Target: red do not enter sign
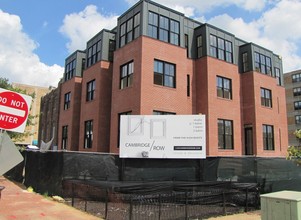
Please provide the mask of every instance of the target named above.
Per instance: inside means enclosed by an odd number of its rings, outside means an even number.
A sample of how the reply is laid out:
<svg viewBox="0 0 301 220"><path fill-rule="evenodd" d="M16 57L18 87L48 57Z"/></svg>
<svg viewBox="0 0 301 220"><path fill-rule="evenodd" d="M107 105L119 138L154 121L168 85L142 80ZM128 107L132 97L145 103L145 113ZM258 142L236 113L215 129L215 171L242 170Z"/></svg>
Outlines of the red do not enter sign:
<svg viewBox="0 0 301 220"><path fill-rule="evenodd" d="M25 127L29 112L29 107L31 103L31 97L29 96L10 91L2 89L0 89L0 128L6 130L14 131L19 132L24 132Z"/></svg>

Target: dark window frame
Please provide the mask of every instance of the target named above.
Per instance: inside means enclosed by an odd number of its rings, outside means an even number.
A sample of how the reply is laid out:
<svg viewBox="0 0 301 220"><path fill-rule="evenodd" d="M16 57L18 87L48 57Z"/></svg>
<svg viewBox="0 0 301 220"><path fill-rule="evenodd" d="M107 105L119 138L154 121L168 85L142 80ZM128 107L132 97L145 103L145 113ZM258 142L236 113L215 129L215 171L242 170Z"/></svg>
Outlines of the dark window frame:
<svg viewBox="0 0 301 220"><path fill-rule="evenodd" d="M295 115L295 124L301 124L301 115Z"/></svg>
<svg viewBox="0 0 301 220"><path fill-rule="evenodd" d="M201 58L203 55L203 39L202 35L198 35L200 36L197 36L197 58Z"/></svg>
<svg viewBox="0 0 301 220"><path fill-rule="evenodd" d="M141 17L140 12L139 12L135 14L135 15L128 19L120 25L120 29L119 46L120 48L127 44L131 42L140 36L140 24L141 20L140 15Z"/></svg>
<svg viewBox="0 0 301 220"><path fill-rule="evenodd" d="M162 15L156 13L151 11L149 11L148 16L148 36L159 40L165 42L175 45L179 46L180 44L180 22Z"/></svg>
<svg viewBox="0 0 301 220"><path fill-rule="evenodd" d="M243 70L243 72L248 72L249 71L249 67L248 54L247 52L244 52L242 55Z"/></svg>
<svg viewBox="0 0 301 220"><path fill-rule="evenodd" d="M301 110L301 101L295 101L294 104L294 110Z"/></svg>
<svg viewBox="0 0 301 220"><path fill-rule="evenodd" d="M70 108L71 98L71 92L67 92L69 93L65 93L64 98L64 110L66 110Z"/></svg>
<svg viewBox="0 0 301 220"><path fill-rule="evenodd" d="M261 86L260 90L261 96L261 104L262 106L272 108L273 104L272 103L272 91L270 89L262 88Z"/></svg>
<svg viewBox="0 0 301 220"><path fill-rule="evenodd" d="M63 126L62 129L62 149L67 149L68 145L68 126L66 125L67 126Z"/></svg>
<svg viewBox="0 0 301 220"><path fill-rule="evenodd" d="M87 51L88 51L87 56L87 68L93 65L99 61L101 57L101 49L102 45L101 47L102 40L101 39L99 40L88 48Z"/></svg>
<svg viewBox="0 0 301 220"><path fill-rule="evenodd" d="M91 149L93 146L93 120L88 120L84 122L84 149Z"/></svg>
<svg viewBox="0 0 301 220"><path fill-rule="evenodd" d="M296 87L294 88L293 89L293 96L301 96L301 87Z"/></svg>
<svg viewBox="0 0 301 220"><path fill-rule="evenodd" d="M280 68L275 67L274 69L275 73L275 77L277 82L277 85L282 85L282 81L281 76Z"/></svg>
<svg viewBox="0 0 301 220"><path fill-rule="evenodd" d="M233 46L232 42L227 40L223 38L218 37L212 34L211 33L209 38L210 44L210 56L223 60L229 63L233 63Z"/></svg>
<svg viewBox="0 0 301 220"><path fill-rule="evenodd" d="M134 66L134 62L133 60L125 64L120 67L120 84L119 88L122 89L129 87L133 84Z"/></svg>
<svg viewBox="0 0 301 220"><path fill-rule="evenodd" d="M296 73L298 74L293 74L292 77L292 81L293 83L298 82L300 82L301 80L301 73Z"/></svg>
<svg viewBox="0 0 301 220"><path fill-rule="evenodd" d="M176 115L176 113L172 112L168 112L164 111L153 110L153 115Z"/></svg>
<svg viewBox="0 0 301 220"><path fill-rule="evenodd" d="M220 76L217 76L216 78L217 96L221 98L232 100L232 80L228 78Z"/></svg>
<svg viewBox="0 0 301 220"><path fill-rule="evenodd" d="M66 81L71 79L75 74L76 66L76 59L73 59L73 60L66 64L65 69L65 76L64 80Z"/></svg>
<svg viewBox="0 0 301 220"><path fill-rule="evenodd" d="M263 135L262 133L263 137L263 149L266 150L275 150L274 141L274 126L270 125L263 124L262 127Z"/></svg>
<svg viewBox="0 0 301 220"><path fill-rule="evenodd" d="M231 120L222 119L218 119L218 149L223 150L233 150L234 148L234 144L233 121Z"/></svg>
<svg viewBox="0 0 301 220"><path fill-rule="evenodd" d="M255 67L255 71L257 71L266 75L272 76L272 63L271 58L267 56L257 52L254 52Z"/></svg>
<svg viewBox="0 0 301 220"><path fill-rule="evenodd" d="M132 113L132 111L126 111L128 112L123 112L118 114L118 133L117 138L118 138L117 142L118 144L117 148L121 147L120 146L120 131L121 119L121 115L131 115Z"/></svg>
<svg viewBox="0 0 301 220"><path fill-rule="evenodd" d="M86 101L90 101L94 100L95 96L96 82L94 78L93 80L92 80L88 82L87 81L86 96Z"/></svg>
<svg viewBox="0 0 301 220"><path fill-rule="evenodd" d="M155 59L154 62L154 84L163 86L171 88L176 88L176 64L174 64L167 62Z"/></svg>

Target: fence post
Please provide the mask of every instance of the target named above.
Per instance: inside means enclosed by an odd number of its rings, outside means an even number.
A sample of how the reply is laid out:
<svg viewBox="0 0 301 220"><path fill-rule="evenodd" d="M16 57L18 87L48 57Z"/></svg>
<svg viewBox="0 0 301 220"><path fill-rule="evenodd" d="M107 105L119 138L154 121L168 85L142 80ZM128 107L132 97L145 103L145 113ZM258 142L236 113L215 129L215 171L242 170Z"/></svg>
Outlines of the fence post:
<svg viewBox="0 0 301 220"><path fill-rule="evenodd" d="M159 195L159 215L158 219L160 220L161 218L161 192Z"/></svg>
<svg viewBox="0 0 301 220"><path fill-rule="evenodd" d="M226 205L225 202L226 204L225 199L225 192L222 193L223 199L223 215L226 215Z"/></svg>
<svg viewBox="0 0 301 220"><path fill-rule="evenodd" d="M188 193L186 190L185 195L185 219L188 220Z"/></svg>
<svg viewBox="0 0 301 220"><path fill-rule="evenodd" d="M245 212L248 212L248 187L246 190L246 203Z"/></svg>
<svg viewBox="0 0 301 220"><path fill-rule="evenodd" d="M129 218L129 220L132 220L132 216L133 206L132 202L133 203L132 195L131 194L130 205Z"/></svg>
<svg viewBox="0 0 301 220"><path fill-rule="evenodd" d="M108 189L106 189L106 193L105 204L105 219L107 219L108 211Z"/></svg>
<svg viewBox="0 0 301 220"><path fill-rule="evenodd" d="M74 184L72 181L71 185L72 183L72 188L71 186L72 192L72 207L74 207Z"/></svg>

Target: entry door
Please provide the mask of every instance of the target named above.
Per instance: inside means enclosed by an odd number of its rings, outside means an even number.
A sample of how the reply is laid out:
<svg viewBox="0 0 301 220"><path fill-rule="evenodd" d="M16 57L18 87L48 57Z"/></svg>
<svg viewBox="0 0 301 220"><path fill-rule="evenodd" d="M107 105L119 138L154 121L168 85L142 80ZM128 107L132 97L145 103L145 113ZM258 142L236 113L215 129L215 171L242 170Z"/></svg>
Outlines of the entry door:
<svg viewBox="0 0 301 220"><path fill-rule="evenodd" d="M249 127L245 128L245 155L252 155L254 154L253 149L253 131L252 127Z"/></svg>

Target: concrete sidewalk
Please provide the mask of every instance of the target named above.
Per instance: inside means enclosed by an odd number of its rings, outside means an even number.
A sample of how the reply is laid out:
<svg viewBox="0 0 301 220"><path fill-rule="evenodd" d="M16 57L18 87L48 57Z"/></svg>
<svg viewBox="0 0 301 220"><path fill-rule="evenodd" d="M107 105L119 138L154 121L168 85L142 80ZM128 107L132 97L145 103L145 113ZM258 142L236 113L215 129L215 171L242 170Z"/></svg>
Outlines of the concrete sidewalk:
<svg viewBox="0 0 301 220"><path fill-rule="evenodd" d="M44 197L36 193L32 192L28 192L23 186L10 181L0 175L0 185L5 187L1 194L2 194L0 201L0 220L9 220L13 219L22 220L66 220L72 219L73 220L95 220L100 218L91 215L87 213L81 211L62 203L55 201L50 198Z"/></svg>

